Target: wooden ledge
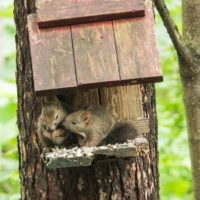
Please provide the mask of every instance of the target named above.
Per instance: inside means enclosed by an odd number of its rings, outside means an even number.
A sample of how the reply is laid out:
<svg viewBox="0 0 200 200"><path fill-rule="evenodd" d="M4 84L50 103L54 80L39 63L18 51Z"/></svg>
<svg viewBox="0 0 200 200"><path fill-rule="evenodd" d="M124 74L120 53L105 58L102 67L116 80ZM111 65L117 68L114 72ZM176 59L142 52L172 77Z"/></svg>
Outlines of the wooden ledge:
<svg viewBox="0 0 200 200"><path fill-rule="evenodd" d="M96 160L101 157L106 158L122 158L138 156L141 152L148 153L149 151L149 147L147 139L140 137L141 138L137 138L134 140L129 140L128 142L121 144L109 145L105 146L93 147L90 148L86 147L79 148L77 147L70 149L53 149L53 151L45 154L45 164L46 162L48 168L54 168L75 167L88 166L92 165L93 161Z"/></svg>

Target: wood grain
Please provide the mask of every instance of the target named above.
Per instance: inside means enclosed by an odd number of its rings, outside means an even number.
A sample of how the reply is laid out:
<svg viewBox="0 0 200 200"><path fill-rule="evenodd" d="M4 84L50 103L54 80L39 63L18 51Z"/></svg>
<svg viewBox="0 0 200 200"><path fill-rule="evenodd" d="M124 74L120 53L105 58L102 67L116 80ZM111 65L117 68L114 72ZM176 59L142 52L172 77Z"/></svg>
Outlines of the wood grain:
<svg viewBox="0 0 200 200"><path fill-rule="evenodd" d="M39 27L48 27L65 25L69 25L93 22L103 21L107 21L117 19L121 19L133 17L138 16L144 16L144 4L142 0L84 0L37 0L36 5L38 17L38 21Z"/></svg>
<svg viewBox="0 0 200 200"><path fill-rule="evenodd" d="M139 134L147 133L151 132L150 131L149 119L147 118L139 118L141 119L133 120L129 120L128 122L132 124L133 124L133 125Z"/></svg>
<svg viewBox="0 0 200 200"><path fill-rule="evenodd" d="M99 89L100 99L101 97L100 102L101 102L103 106L107 107L112 113L115 118L119 120L134 120L143 116L142 107L140 87L139 85L133 85L131 86L107 87L101 88Z"/></svg>
<svg viewBox="0 0 200 200"><path fill-rule="evenodd" d="M77 81L79 86L84 85L92 85L97 84L98 86L102 84L106 85L111 83L120 81L119 74L114 38L113 30L111 22L103 22L99 23L95 23L80 25L72 25L72 34L74 51L76 68L77 77Z"/></svg>
<svg viewBox="0 0 200 200"><path fill-rule="evenodd" d="M43 95L46 93L59 90L66 88L72 88L77 86L75 72L74 60L73 55L71 36L70 29L69 27L53 28L40 30L37 25L36 16L31 14L28 18L29 37L31 49L32 65L34 81L34 88L37 95Z"/></svg>
<svg viewBox="0 0 200 200"><path fill-rule="evenodd" d="M101 162L106 160L107 162L112 161L113 161L113 158L119 159L121 158L125 158L137 156L142 152L148 153L149 151L149 146L148 141L147 139L138 137L134 140L131 140L125 143L106 146L94 147L89 147L91 148L84 147L80 148L76 147L72 149L53 149L53 151L45 154L46 159L45 162L48 168L61 168L76 167L91 166L93 162L97 161L98 162L102 161Z"/></svg>
<svg viewBox="0 0 200 200"><path fill-rule="evenodd" d="M114 26L114 31L116 40L116 44L120 71L120 76L122 81L131 80L135 80L140 83L143 82L153 82L162 81L162 72L159 60L159 56L156 39L155 30L154 18L151 4L145 2L145 17L137 18L122 20L117 20L113 22Z"/></svg>
<svg viewBox="0 0 200 200"><path fill-rule="evenodd" d="M71 26L71 32L69 26L65 26L58 28L53 28L39 29L37 25L36 18L34 15L29 16L29 31L31 48L33 72L34 76L34 84L36 95L57 94L62 92L68 88L80 87L83 88L94 88L102 86L115 86L125 84L132 84L154 82L162 81L162 72L159 60L159 56L156 41L153 15L150 3L145 3L145 8L146 16L132 19L110 21L76 25Z"/></svg>

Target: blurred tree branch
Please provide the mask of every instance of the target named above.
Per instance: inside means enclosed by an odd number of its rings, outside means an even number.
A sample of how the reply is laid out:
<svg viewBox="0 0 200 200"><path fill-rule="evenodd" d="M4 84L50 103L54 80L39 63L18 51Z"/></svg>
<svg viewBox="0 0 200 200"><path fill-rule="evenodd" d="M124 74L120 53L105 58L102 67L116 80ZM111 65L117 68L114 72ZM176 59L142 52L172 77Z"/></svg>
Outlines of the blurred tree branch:
<svg viewBox="0 0 200 200"><path fill-rule="evenodd" d="M200 78L200 17L200 0L182 0L183 19L182 20L183 28L183 32L181 36L174 22L170 16L169 12L167 8L164 0L154 0L155 5L161 17L170 36L178 55L179 61L179 67L180 75L182 80L183 92L183 97L187 122L188 134L190 151L192 168L193 179L194 193L194 200L199 200L200 194L200 164L199 160L200 148L200 125L199 121L200 117Z"/></svg>
<svg viewBox="0 0 200 200"><path fill-rule="evenodd" d="M194 58L193 53L184 43L182 39L182 37L174 21L171 17L168 9L166 5L164 0L153 0L156 7L160 15L167 30L173 43L179 57L180 57L186 61L189 65L199 65Z"/></svg>

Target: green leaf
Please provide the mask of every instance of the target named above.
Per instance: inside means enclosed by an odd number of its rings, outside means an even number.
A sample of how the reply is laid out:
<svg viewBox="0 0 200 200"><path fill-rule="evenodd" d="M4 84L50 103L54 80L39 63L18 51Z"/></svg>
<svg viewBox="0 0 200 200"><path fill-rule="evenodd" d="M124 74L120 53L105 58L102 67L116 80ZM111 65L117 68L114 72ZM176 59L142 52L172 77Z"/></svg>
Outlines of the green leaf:
<svg viewBox="0 0 200 200"><path fill-rule="evenodd" d="M0 17L13 18L13 13L14 7L15 6L11 5L9 6L5 9L4 10L0 10Z"/></svg>

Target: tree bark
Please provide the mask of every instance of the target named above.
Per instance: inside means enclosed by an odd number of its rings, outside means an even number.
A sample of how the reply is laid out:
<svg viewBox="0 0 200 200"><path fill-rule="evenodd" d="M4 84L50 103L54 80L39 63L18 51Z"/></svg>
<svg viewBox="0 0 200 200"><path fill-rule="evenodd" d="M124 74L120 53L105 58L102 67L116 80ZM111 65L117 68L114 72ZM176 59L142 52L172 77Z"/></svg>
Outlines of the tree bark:
<svg viewBox="0 0 200 200"><path fill-rule="evenodd" d="M187 123L190 151L192 168L194 191L194 200L200 200L200 164L199 160L200 150L200 125L199 121L200 117L200 11L200 0L182 0L183 26L183 32L181 36L174 22L170 16L164 0L154 0L156 6L161 16L179 57L179 65L180 73L182 81L183 89L183 99L185 107Z"/></svg>
<svg viewBox="0 0 200 200"><path fill-rule="evenodd" d="M69 104L75 107L79 107L84 104L101 104L108 107L116 118L126 119L131 120L140 117L146 117L150 118L150 126L151 132L146 135L149 141L150 149L149 154L142 154L133 158L107 162L96 162L90 167L54 169L56 170L47 169L41 158L41 148L37 133L37 120L41 110L41 106L38 99L34 96L33 89L33 80L31 66L31 61L27 27L27 14L35 12L35 0L23 1L15 0L15 19L17 30L16 38L17 54L17 71L16 75L18 94L18 125L20 133L18 139L18 144L20 164L19 169L20 169L21 189L22 200L103 200L159 200L158 168L157 137L157 124L155 102L155 90L152 84L136 86L125 86L95 89L81 91L77 90L66 92L69 97Z"/></svg>
<svg viewBox="0 0 200 200"><path fill-rule="evenodd" d="M182 0L183 10L183 41L185 45L192 52L193 64L189 64L182 58L180 58L180 72L182 80L183 88L183 97L185 106L188 129L188 133L191 158L193 179L194 191L194 200L200 200L200 164L199 160L200 150L200 122L199 124L200 118L200 0Z"/></svg>

